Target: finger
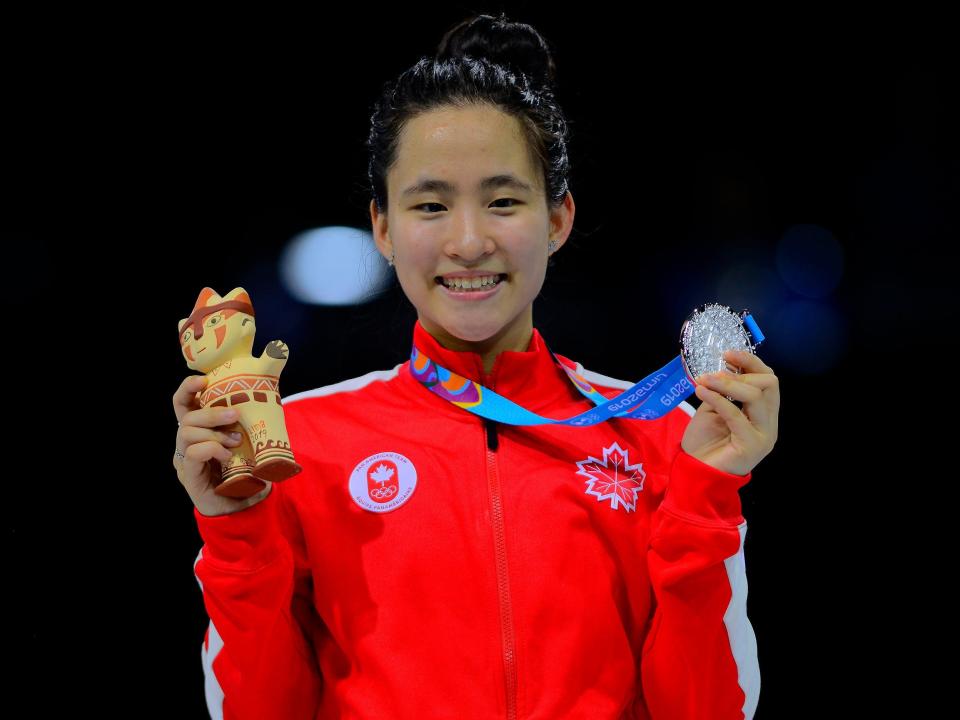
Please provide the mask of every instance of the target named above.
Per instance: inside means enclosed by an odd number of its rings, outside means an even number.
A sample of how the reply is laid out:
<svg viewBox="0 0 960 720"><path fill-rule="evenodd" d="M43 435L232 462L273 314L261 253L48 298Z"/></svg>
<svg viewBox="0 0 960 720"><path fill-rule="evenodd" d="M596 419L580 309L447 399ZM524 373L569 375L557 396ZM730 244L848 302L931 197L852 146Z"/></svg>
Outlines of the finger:
<svg viewBox="0 0 960 720"><path fill-rule="evenodd" d="M233 451L224 447L218 442L211 440L192 444L182 451L184 455L184 464L190 463L201 464L205 463L212 459L217 460L222 463L228 462L233 457Z"/></svg>
<svg viewBox="0 0 960 720"><path fill-rule="evenodd" d="M778 432L778 418L780 406L780 394L779 379L775 374L761 373L733 374L726 372L720 372L719 377L746 384L759 389L763 396L756 402L750 401L744 403L743 411L760 431L775 439ZM732 392L725 392L721 390L724 394L733 396Z"/></svg>
<svg viewBox="0 0 960 720"><path fill-rule="evenodd" d="M178 433L177 447L185 448L192 444L208 441L216 441L226 448L235 448L243 443L243 434L236 431L203 428L189 425L182 425Z"/></svg>
<svg viewBox="0 0 960 720"><path fill-rule="evenodd" d="M778 386L779 380L776 375L769 373L737 373L724 370L717 373L710 373L710 375L716 375L726 378L730 378L757 388L762 391L769 390ZM701 379L697 377L697 383Z"/></svg>
<svg viewBox="0 0 960 720"><path fill-rule="evenodd" d="M698 397L707 404L725 421L732 432L747 441L752 442L752 437L757 431L747 416L722 394L711 389L705 385L698 385L695 391Z"/></svg>
<svg viewBox="0 0 960 720"><path fill-rule="evenodd" d="M764 373L773 373L773 370L762 361L756 354L746 351L729 350L724 352L723 356L725 360L735 367L742 368L751 372Z"/></svg>
<svg viewBox="0 0 960 720"><path fill-rule="evenodd" d="M200 407L197 393L206 387L207 380L205 375L191 375L184 379L176 391L173 396L173 403L174 409L178 422L182 422L184 415L191 410Z"/></svg>
<svg viewBox="0 0 960 720"><path fill-rule="evenodd" d="M239 417L239 413L236 409L217 406L213 406L192 410L186 413L181 420L181 427L188 426L207 428L216 427L233 424Z"/></svg>
<svg viewBox="0 0 960 720"><path fill-rule="evenodd" d="M742 412L753 423L759 426L765 426L769 417L769 409L763 391L748 382L741 381L741 376L722 373L716 375L708 374L700 377L699 384L723 396L725 401L740 414L740 408L736 408L725 396L728 396L743 403Z"/></svg>
<svg viewBox="0 0 960 720"><path fill-rule="evenodd" d="M739 374L723 371L719 373L719 377L731 378L739 382L745 383L761 390L763 394L763 400L766 404L768 413L775 419L780 407L780 395L779 378L773 373L745 373Z"/></svg>
<svg viewBox="0 0 960 720"><path fill-rule="evenodd" d="M770 383L764 378L775 377L764 375L755 375L750 376L725 372L707 373L697 377L696 382L734 397L739 400L759 400L763 394L763 386ZM730 392L726 392L729 388Z"/></svg>

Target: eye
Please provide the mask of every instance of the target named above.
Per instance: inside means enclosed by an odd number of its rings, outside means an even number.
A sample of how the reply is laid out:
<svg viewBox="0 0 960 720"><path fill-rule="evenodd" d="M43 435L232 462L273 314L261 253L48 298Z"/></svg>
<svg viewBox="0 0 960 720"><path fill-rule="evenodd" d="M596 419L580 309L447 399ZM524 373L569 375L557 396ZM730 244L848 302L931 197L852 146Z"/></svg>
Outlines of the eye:
<svg viewBox="0 0 960 720"><path fill-rule="evenodd" d="M219 314L215 314L210 317L207 322L207 326L214 326L220 322L221 318Z"/></svg>
<svg viewBox="0 0 960 720"><path fill-rule="evenodd" d="M514 205L504 206L499 207L507 208L512 207L520 201L510 198L501 198L492 202L492 204L506 202L511 203ZM417 209L425 208L429 206L433 206L443 208L444 206L439 203L424 203L413 207ZM436 214L432 212L423 210L429 214Z"/></svg>

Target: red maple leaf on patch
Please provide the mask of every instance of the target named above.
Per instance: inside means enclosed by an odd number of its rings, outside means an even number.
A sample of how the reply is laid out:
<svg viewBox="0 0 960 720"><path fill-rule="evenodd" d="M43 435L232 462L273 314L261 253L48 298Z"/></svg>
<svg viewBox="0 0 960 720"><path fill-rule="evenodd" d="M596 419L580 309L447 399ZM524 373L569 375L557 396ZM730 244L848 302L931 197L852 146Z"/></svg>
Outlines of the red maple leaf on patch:
<svg viewBox="0 0 960 720"><path fill-rule="evenodd" d="M642 468L642 463L630 464L627 452L615 442L608 448L603 448L603 460L590 456L585 460L577 461L578 469L577 473L588 478L585 493L595 495L599 502L609 499L614 510L622 504L628 512L636 510L637 495L643 488L645 473Z"/></svg>

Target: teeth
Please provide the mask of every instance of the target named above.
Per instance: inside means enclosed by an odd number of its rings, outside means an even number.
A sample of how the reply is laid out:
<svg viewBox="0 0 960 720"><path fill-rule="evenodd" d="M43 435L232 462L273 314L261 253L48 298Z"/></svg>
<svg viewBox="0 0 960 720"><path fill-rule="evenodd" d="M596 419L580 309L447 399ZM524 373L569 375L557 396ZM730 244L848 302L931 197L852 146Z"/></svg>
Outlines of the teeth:
<svg viewBox="0 0 960 720"><path fill-rule="evenodd" d="M494 285L499 279L499 275L486 276L470 278L456 278L450 279L442 278L443 282L447 287L455 289L478 289L482 287Z"/></svg>

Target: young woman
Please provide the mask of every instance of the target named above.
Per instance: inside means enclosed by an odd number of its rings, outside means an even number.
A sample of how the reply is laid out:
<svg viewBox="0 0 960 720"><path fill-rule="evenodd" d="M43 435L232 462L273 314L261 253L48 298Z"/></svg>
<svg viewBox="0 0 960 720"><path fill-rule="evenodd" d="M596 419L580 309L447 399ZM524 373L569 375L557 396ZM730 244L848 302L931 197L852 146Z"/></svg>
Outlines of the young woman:
<svg viewBox="0 0 960 720"><path fill-rule="evenodd" d="M776 375L754 355L728 357L743 373L698 379L699 410L686 403L654 421L615 418L590 426L501 423L470 411L495 393L544 418L566 419L592 408L564 367L610 399L634 384L598 374L549 349L531 319L550 255L561 248L572 228L575 205L567 186L566 123L551 90L554 67L545 41L532 27L480 14L447 32L434 58L423 58L386 89L373 114L370 135L371 221L376 241L419 315L412 331L411 359L395 367L283 398L285 419L302 473L245 500L218 497L212 490L235 442L217 428L231 423L224 408L199 408L203 376L188 376L173 398L179 428L174 466L193 502L203 547L194 566L211 622L202 647L207 700L213 718L752 718L760 686L755 635L746 614L745 531L738 492L776 441L779 391Z"/></svg>

